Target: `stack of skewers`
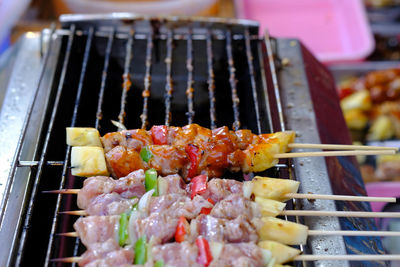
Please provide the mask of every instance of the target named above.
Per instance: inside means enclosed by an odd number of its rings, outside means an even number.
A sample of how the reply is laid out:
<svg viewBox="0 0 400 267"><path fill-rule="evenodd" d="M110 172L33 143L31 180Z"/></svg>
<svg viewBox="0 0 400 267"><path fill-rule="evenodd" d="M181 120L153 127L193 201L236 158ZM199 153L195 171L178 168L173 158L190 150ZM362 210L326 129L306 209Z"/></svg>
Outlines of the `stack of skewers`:
<svg viewBox="0 0 400 267"><path fill-rule="evenodd" d="M292 261L333 259L364 260L377 259L381 260L400 259L399 255L299 255L301 251L289 245L305 245L308 235L400 236L398 232L360 231L313 231L304 225L276 218L279 215L316 216L391 217L400 217L400 213L349 212L285 210L285 201L294 198L323 199L358 201L396 201L391 198L377 198L333 195L297 194L299 182L293 180L262 177L257 176L250 181L243 182L227 179L219 179L225 170L246 172L262 172L278 163L279 158L307 156L322 156L368 154L393 154L396 150L377 147L294 144L295 132L281 132L273 134L254 135L249 130L230 131L225 127L211 130L193 124L183 127L153 126L150 131L140 130L126 130L107 134L101 138L97 130L89 128L67 128L67 142L72 148L71 161L72 175L88 176L82 189L67 189L51 191L52 193L77 194L79 211L66 211L62 213L81 216L74 225L76 232L59 234L65 236L78 237L88 250L80 257L53 259L64 262L78 262L80 266L132 266L132 264L146 266L276 266ZM328 149L341 149L345 151L294 153L285 153L293 147L302 147ZM106 176L111 173L116 179Z"/></svg>

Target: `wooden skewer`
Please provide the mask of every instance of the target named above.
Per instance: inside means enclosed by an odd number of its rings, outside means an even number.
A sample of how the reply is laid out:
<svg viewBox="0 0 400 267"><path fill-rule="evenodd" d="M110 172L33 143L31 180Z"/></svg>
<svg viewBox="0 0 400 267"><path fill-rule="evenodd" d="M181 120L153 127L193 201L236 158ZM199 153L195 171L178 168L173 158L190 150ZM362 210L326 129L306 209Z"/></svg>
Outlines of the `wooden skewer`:
<svg viewBox="0 0 400 267"><path fill-rule="evenodd" d="M77 263L82 260L82 257L66 257L64 258L55 258L50 260L51 262L55 262L72 263Z"/></svg>
<svg viewBox="0 0 400 267"><path fill-rule="evenodd" d="M300 255L295 257L294 260L297 261L309 261L328 260L338 260L359 261L389 261L400 260L400 254L385 255L381 255L380 254L376 255Z"/></svg>
<svg viewBox="0 0 400 267"><path fill-rule="evenodd" d="M400 212L371 212L349 211L325 211L303 210L285 210L280 213L280 215L295 216L325 216L346 217L364 217L385 218L400 218Z"/></svg>
<svg viewBox="0 0 400 267"><path fill-rule="evenodd" d="M400 260L400 254L383 255L377 254L379 255L301 255L294 257L293 261L307 261L330 260L339 260L360 261L372 261L376 260L385 261L389 261ZM82 260L82 257L67 257L65 258L57 258L49 260L55 262L72 263L76 263Z"/></svg>
<svg viewBox="0 0 400 267"><path fill-rule="evenodd" d="M399 148L395 147L374 146L358 145L346 145L326 144L316 144L296 143L287 144L289 148L304 148L317 149L338 150L392 150L399 151Z"/></svg>
<svg viewBox="0 0 400 267"><path fill-rule="evenodd" d="M333 231L325 230L308 230L308 235L311 236L334 236L338 235L343 236L378 236L385 237L389 236L394 237L399 237L400 235L400 231L369 231L349 230L350 231L342 230L331 230Z"/></svg>
<svg viewBox="0 0 400 267"><path fill-rule="evenodd" d="M310 199L336 200L350 201L354 201L377 202L389 202L394 203L396 202L396 198L392 197L376 197L360 196L338 195L332 195L314 194L308 193L310 194L300 193L289 193L284 195L284 198ZM68 194L78 194L80 190L81 189L63 189L61 190L42 191L44 192L42 193L47 193ZM69 214L66 211L65 214Z"/></svg>
<svg viewBox="0 0 400 267"><path fill-rule="evenodd" d="M400 212L371 212L349 211L329 211L307 210L284 210L278 215L297 216L325 216L348 217L365 217L386 218L400 218ZM74 211L68 211L58 212L61 214L65 214L79 216L89 216L85 210L76 210Z"/></svg>
<svg viewBox="0 0 400 267"><path fill-rule="evenodd" d="M330 230L332 231L326 230L308 230L308 235L311 236L367 236L396 237L400 237L400 231L371 231L345 230ZM78 237L78 236L77 232L65 232L67 233L62 233L56 235L62 236L69 237Z"/></svg>
<svg viewBox="0 0 400 267"><path fill-rule="evenodd" d="M312 152L308 152L286 153L279 153L274 155L275 158L288 158L307 157L316 157L337 156L346 156L367 155L389 155L394 154L397 152L394 150L356 150L350 151L346 150L348 151L332 151Z"/></svg>
<svg viewBox="0 0 400 267"><path fill-rule="evenodd" d="M49 193L66 194L78 194L81 189L60 189L62 190L57 190L41 191L44 193Z"/></svg>
<svg viewBox="0 0 400 267"><path fill-rule="evenodd" d="M75 210L73 211L63 211L58 213L63 214L72 215L81 216L88 216L87 212L84 210Z"/></svg>
<svg viewBox="0 0 400 267"><path fill-rule="evenodd" d="M392 197L375 197L361 196L339 195L332 195L314 194L308 193L310 194L298 193L289 193L284 195L284 198L311 199L316 199L333 200L354 201L376 202L390 202L394 203L396 202L396 198Z"/></svg>
<svg viewBox="0 0 400 267"><path fill-rule="evenodd" d="M57 234L58 236L71 237L78 237L78 236L77 232L68 232L64 233L61 233Z"/></svg>

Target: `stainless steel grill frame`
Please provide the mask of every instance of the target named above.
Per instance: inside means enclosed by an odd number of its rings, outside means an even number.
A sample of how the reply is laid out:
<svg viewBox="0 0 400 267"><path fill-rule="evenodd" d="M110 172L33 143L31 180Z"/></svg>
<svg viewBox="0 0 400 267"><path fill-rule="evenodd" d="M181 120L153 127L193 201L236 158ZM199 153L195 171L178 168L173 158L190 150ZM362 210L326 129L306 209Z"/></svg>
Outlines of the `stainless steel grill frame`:
<svg viewBox="0 0 400 267"><path fill-rule="evenodd" d="M103 123L111 117L122 123L129 122L131 91L138 88L132 83L142 81L142 98L141 111L134 120L134 126L146 128L152 118L155 101L151 103L155 88L160 88L160 80L155 85L151 77L162 64L165 68L164 93L164 120L150 122L170 124L174 119L173 115L179 116L180 123L190 123L205 115L196 105L199 82L207 89L208 125L201 125L213 128L229 123L234 130L244 125L259 133L290 129L295 129L299 135L297 141L317 143L328 139L321 134L319 107L313 98L315 94L309 75L308 64L318 65L297 40L258 38L258 23L250 21L217 19L161 18L138 17L130 14L114 14L110 15L70 15L61 17L63 29L46 31L43 36L49 40L43 62L43 68L16 147L16 154L9 169L8 182L5 188L2 205L0 238L7 241L8 250L1 251L2 266L17 266L35 263L49 266L51 258L79 255L79 240L68 240L55 234L70 228L74 220L71 216L57 214L62 209L71 209L75 200L70 196L51 196L40 193L42 189L69 188L83 183L70 175L68 165L70 150L58 136L68 126L94 126L102 131L116 130L109 122ZM334 184L329 160L319 159L308 160L304 159L282 164L273 170L269 171L269 175L284 175L301 181L301 192L344 193ZM307 253L324 254L383 253L379 238L339 237L310 238L308 245L303 248ZM306 218L304 222L313 229L329 230L336 229L374 229L373 221L368 219ZM330 210L342 209L357 210L369 210L368 205L325 201L309 202L305 200L292 203L294 208ZM115 58L120 58L119 109L111 115L105 112L113 70L116 65ZM179 85L180 73L175 73L173 61L176 42L186 42L186 57L182 69L186 72L184 85ZM230 92L232 112L222 111L232 115L230 119L219 121L221 100L221 84ZM184 87L187 112L182 116L172 111L175 90ZM139 45L145 50L143 74L141 78L132 77L132 61L139 57L134 48ZM224 49L227 69L222 78L216 58L216 41ZM314 265L357 266L383 266L385 262L361 263L326 261ZM199 41L206 56L204 72L205 76L197 77L196 61L199 51ZM101 70L98 82L92 86L93 67L98 62ZM348 178L352 180L343 184L360 183L359 173L355 170ZM244 64L249 76L238 77L237 64ZM247 109L254 109L251 116L256 122L240 119ZM97 92L95 104L87 103L89 90ZM50 216L50 224L43 224L43 230L38 225L43 215ZM354 166L354 162L339 157L340 165ZM157 58L157 51L161 51L164 43L166 51L165 58ZM284 66L279 64L280 58L290 58L291 64ZM42 237L37 247L45 245L46 249L32 247L36 238ZM25 187L24 196L15 199L20 193L16 185ZM50 207L44 212L40 212L40 205L49 202ZM116 56L114 46L122 47L123 55ZM330 79L321 71L315 75L326 79L328 84ZM236 53L247 59L242 62L236 62ZM101 52L97 46L101 39L105 46ZM362 186L354 194L364 194ZM64 114L71 114L70 118L62 121ZM87 105L95 108L89 114ZM248 90L243 98L243 87ZM69 108L65 109L67 103L72 103ZM71 68L80 68L76 73ZM75 87L73 92L66 91ZM346 141L346 135L340 141Z"/></svg>

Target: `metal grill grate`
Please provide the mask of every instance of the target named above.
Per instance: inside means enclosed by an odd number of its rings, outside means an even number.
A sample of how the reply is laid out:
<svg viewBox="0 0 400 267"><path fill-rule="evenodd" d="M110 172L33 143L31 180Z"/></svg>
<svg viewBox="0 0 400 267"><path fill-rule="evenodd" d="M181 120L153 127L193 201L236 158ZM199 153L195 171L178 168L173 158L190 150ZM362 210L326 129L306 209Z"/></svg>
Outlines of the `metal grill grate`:
<svg viewBox="0 0 400 267"><path fill-rule="evenodd" d="M260 51L257 25L241 25L227 24L216 28L214 23L207 23L200 27L194 22L181 26L149 19L143 30L137 21L126 27L105 27L88 24L82 25L71 23L63 30L57 30L55 37L62 39L58 70L59 75L56 91L51 100L53 104L51 108L47 130L43 132L44 141L38 152L38 160L31 161L23 160L19 161L19 166L35 168L35 177L24 223L15 264L24 265L33 260L43 262L45 266L51 265L50 258L78 255L82 252L79 246L79 241L57 236L56 233L70 231L75 218L58 214L60 210L73 209L76 201L73 196L59 196L53 201L51 196L40 194L40 190L59 188L81 187L82 180L71 177L68 166L70 151L69 147L54 154L50 151L54 146L63 147L65 126L94 126L104 133L117 130L111 123L111 119L124 123L128 128L146 128L154 124L181 125L196 123L212 128L224 125L231 125L233 129L248 128L255 132L270 132L269 123L266 116L269 112L266 100L260 101L257 96L267 95L262 83L260 57L252 57ZM54 218L40 230L40 236L49 236L41 241L45 246L38 246L31 252L33 242L39 235L36 231L38 215ZM54 180L47 184L51 172ZM283 163L279 167L287 167Z"/></svg>

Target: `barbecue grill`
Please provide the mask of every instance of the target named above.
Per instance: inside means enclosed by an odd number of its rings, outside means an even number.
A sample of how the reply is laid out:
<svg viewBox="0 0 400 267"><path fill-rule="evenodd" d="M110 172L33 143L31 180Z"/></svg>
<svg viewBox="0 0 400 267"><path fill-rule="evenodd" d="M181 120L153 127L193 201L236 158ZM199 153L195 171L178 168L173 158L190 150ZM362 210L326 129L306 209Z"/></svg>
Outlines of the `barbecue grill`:
<svg viewBox="0 0 400 267"><path fill-rule="evenodd" d="M298 141L306 143L351 143L342 115L331 75L297 39L274 39L266 35L260 38L258 23L246 20L183 18L153 18L122 13L107 15L61 15L62 29L47 29L40 35L28 33L22 41L22 50L18 56L7 94L4 100L0 120L0 139L4 149L0 155L3 163L2 198L0 215L2 248L0 252L1 266L56 265L49 259L79 255L83 252L79 240L55 235L73 230L74 216L59 214L59 211L76 209L74 196L43 194L44 190L82 187L83 178L71 176L69 166L70 148L65 145L65 127L74 126L97 127L102 134L119 129L110 120L120 121L128 128L148 128L152 125L162 124L178 126L194 123L211 128L226 125L233 129L246 128L257 134L289 129L296 130ZM355 159L350 157L285 160L262 175L287 177L301 181L300 191L327 194L366 195ZM321 236L308 238L308 244L300 249L311 254L384 254L379 237L365 237ZM306 217L301 222L316 230L377 230L373 219L363 218ZM368 203L296 200L291 203L293 209L371 211ZM384 266L386 262L364 262L324 261L297 265L372 266ZM237 179L244 179L239 175L226 174ZM301 220L290 216L288 220Z"/></svg>

